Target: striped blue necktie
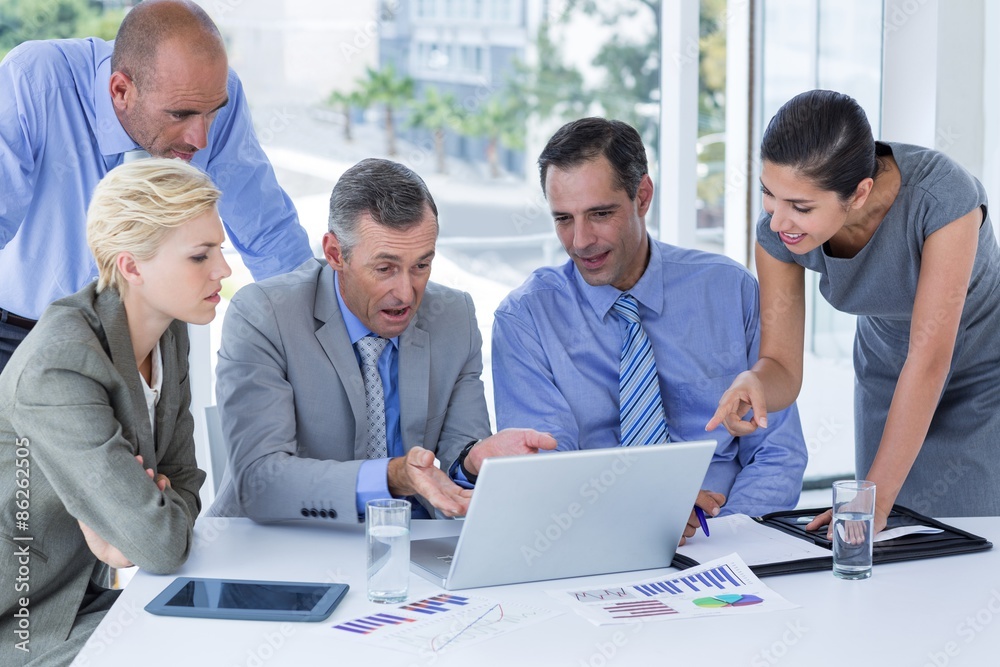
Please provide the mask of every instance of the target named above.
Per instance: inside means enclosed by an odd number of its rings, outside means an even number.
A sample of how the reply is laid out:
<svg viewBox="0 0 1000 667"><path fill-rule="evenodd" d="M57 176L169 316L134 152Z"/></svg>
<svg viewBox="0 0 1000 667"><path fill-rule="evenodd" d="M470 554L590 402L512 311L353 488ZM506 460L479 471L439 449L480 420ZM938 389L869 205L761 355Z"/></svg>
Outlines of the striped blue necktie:
<svg viewBox="0 0 1000 667"><path fill-rule="evenodd" d="M659 386L652 346L640 323L637 300L630 295L623 293L613 305L613 309L628 326L622 344L620 366L620 404L621 446L632 446L668 442L669 436Z"/></svg>

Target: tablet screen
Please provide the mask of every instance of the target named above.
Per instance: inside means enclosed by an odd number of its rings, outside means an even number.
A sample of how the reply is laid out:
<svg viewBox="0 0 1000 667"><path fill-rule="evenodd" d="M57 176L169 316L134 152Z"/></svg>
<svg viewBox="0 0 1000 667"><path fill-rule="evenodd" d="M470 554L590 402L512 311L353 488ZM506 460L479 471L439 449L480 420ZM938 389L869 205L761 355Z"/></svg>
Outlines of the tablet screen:
<svg viewBox="0 0 1000 667"><path fill-rule="evenodd" d="M167 607L307 611L311 611L329 590L330 585L294 584L280 584L195 580L188 582L170 599L165 603Z"/></svg>
<svg viewBox="0 0 1000 667"><path fill-rule="evenodd" d="M317 622L329 616L350 589L347 584L329 583L195 578L197 577L178 577L145 606L145 610L153 614L194 618L212 618L236 620L280 620Z"/></svg>

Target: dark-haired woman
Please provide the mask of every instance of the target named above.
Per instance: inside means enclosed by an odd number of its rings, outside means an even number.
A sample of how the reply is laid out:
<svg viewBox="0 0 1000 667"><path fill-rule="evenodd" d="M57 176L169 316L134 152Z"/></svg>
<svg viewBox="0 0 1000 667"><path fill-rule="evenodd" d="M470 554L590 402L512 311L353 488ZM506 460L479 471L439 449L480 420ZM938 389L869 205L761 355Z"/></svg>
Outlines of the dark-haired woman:
<svg viewBox="0 0 1000 667"><path fill-rule="evenodd" d="M796 398L802 381L806 268L820 273L820 292L835 308L858 315L854 352L856 476L877 483L875 531L882 530L894 502L933 516L999 515L1000 509L1000 250L988 219L985 188L965 170L940 152L912 145L875 142L863 110L851 97L831 91L809 91L792 99L773 117L763 137L761 182L764 210L758 222L756 260L761 292L762 339L759 363L738 377L722 398L709 429L723 423L735 436L766 426L766 412L784 408ZM829 512L807 526L812 529L830 522ZM752 408L753 418L742 420Z"/></svg>

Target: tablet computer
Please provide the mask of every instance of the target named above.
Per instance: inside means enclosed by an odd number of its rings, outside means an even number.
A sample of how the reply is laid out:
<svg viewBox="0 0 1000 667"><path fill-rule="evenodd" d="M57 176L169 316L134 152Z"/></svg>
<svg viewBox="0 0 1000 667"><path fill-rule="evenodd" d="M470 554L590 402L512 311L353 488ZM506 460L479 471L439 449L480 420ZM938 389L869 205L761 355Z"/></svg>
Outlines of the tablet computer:
<svg viewBox="0 0 1000 667"><path fill-rule="evenodd" d="M349 589L348 584L216 579L206 578L178 577L148 604L144 609L152 614L173 616L243 620L289 621L320 621L328 617Z"/></svg>

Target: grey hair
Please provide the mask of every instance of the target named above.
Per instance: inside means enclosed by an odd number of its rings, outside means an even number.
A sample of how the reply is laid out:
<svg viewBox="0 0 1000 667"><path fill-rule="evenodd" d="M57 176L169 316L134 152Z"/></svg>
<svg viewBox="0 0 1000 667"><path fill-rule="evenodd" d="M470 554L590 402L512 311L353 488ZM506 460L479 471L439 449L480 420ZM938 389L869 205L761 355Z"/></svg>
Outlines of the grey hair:
<svg viewBox="0 0 1000 667"><path fill-rule="evenodd" d="M358 242L357 228L361 218L367 214L378 224L397 230L404 230L419 224L423 218L427 207L432 211L437 224L438 209L424 181L414 172L404 165L384 159L368 158L351 167L339 179L331 193L328 230L335 235L345 259Z"/></svg>

